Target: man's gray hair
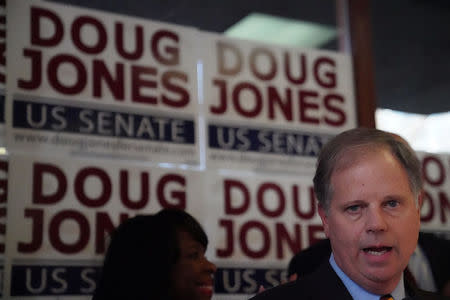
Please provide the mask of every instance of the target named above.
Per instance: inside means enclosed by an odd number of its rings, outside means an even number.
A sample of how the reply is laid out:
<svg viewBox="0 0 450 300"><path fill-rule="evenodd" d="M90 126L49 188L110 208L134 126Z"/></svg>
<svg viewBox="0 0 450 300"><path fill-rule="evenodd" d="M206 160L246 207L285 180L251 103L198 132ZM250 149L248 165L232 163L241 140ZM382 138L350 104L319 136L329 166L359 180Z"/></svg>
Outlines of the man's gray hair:
<svg viewBox="0 0 450 300"><path fill-rule="evenodd" d="M321 207L328 211L333 191L331 183L331 177L334 171L338 168L352 163L359 158L359 154L380 149L388 149L404 168L407 173L410 187L417 201L418 197L422 190L423 185L420 162L414 151L406 141L399 136L380 130L368 128L356 128L344 132L336 136L327 143L322 150L318 158L316 172L313 180L315 194Z"/></svg>

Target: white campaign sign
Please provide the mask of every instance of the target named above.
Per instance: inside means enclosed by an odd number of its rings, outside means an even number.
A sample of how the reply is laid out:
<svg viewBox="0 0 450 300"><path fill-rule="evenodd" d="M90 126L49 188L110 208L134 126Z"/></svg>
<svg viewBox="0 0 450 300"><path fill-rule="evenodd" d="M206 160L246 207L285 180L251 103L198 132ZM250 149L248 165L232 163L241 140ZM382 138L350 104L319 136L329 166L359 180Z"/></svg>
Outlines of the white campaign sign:
<svg viewBox="0 0 450 300"><path fill-rule="evenodd" d="M316 212L317 208L312 189L312 182L310 177L292 176L245 175L233 173L227 174L216 174L212 172L208 176L208 195L216 195L209 198L206 225L211 242L212 250L211 257L218 267L215 277L215 292L217 299L229 299L233 295L239 295L244 299L248 298L248 294L256 293L260 285L269 286L277 285L282 281L286 280L286 266L294 254L318 240L325 237L320 219Z"/></svg>
<svg viewBox="0 0 450 300"><path fill-rule="evenodd" d="M41 1L17 0L10 3L7 8L9 33L7 50L8 68L6 119L8 149L22 152L31 146L35 151L61 153L80 153L115 156L162 162L199 164L197 74L197 44L195 40L197 30L189 28Z"/></svg>
<svg viewBox="0 0 450 300"><path fill-rule="evenodd" d="M15 201L8 201L7 232L6 238L5 293L11 299L21 299L26 296L34 296L38 299L60 299L64 296L75 295L81 299L86 299L93 292L100 265L106 248L107 236L120 221L136 214L154 213L165 207L175 207L187 210L202 223L206 213L202 191L197 185L203 181L201 172L144 167L127 163L118 163L111 161L83 160L16 155L11 155L9 165L9 191L8 198Z"/></svg>
<svg viewBox="0 0 450 300"><path fill-rule="evenodd" d="M322 146L332 136L342 131L356 126L355 105L351 56L330 51L290 48L228 38L218 35L203 33L204 79L204 97L206 120L207 144L207 166L228 169L250 169L298 172L307 173L314 169L314 162Z"/></svg>
<svg viewBox="0 0 450 300"><path fill-rule="evenodd" d="M422 152L417 152L422 164L422 170L424 182L424 199L421 211L421 229L429 231L447 233L450 237L450 155L446 154L434 154Z"/></svg>

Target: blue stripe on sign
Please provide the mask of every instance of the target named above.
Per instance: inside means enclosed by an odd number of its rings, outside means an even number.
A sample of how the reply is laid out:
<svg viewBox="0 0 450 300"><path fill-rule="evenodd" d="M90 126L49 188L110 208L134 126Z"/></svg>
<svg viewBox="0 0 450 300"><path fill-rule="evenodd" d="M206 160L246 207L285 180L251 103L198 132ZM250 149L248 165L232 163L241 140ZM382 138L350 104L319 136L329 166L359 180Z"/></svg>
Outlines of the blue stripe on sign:
<svg viewBox="0 0 450 300"><path fill-rule="evenodd" d="M226 126L222 125L208 124L209 147L215 149L234 151L248 151L260 153L264 153L297 156L316 157L325 143L330 139L330 136L290 130L282 130L258 128Z"/></svg>
<svg viewBox="0 0 450 300"><path fill-rule="evenodd" d="M261 285L265 288L269 288L277 285L287 280L287 271L283 269L247 268L218 268L218 269L214 276L215 280L215 287L214 292L218 294L252 294L257 293L259 288Z"/></svg>
<svg viewBox="0 0 450 300"><path fill-rule="evenodd" d="M101 268L100 266L43 265L15 265L12 267L11 282L11 296L30 296L37 295L41 296L60 295L89 295L94 292Z"/></svg>
<svg viewBox="0 0 450 300"><path fill-rule="evenodd" d="M11 278L11 296L46 296L69 295L90 295L94 292L101 270L101 266L41 265L13 265ZM268 288L278 285L287 280L287 271L282 269L244 268L219 268L215 274L215 285L214 292L218 294L252 294L256 293L261 285Z"/></svg>
<svg viewBox="0 0 450 300"><path fill-rule="evenodd" d="M126 138L183 144L195 144L195 130L194 121L190 119L176 118L164 116L131 113L108 110L91 109L87 108L64 105L57 105L45 103L31 102L15 99L13 107L13 128L17 128L90 135Z"/></svg>

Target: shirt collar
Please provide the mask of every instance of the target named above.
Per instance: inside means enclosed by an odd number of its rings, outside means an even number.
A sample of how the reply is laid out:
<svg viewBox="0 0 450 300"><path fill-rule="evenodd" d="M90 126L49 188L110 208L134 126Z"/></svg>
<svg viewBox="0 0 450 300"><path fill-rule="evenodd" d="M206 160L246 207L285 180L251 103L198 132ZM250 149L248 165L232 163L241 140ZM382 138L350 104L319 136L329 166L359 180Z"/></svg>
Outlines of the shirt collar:
<svg viewBox="0 0 450 300"><path fill-rule="evenodd" d="M333 269L346 287L352 298L358 300L358 299L373 300L379 300L380 296L369 292L362 288L346 275L336 263L334 257L333 252L330 257L329 261ZM401 278L398 284L394 290L391 294L395 300L405 298L405 290L403 282L403 272Z"/></svg>

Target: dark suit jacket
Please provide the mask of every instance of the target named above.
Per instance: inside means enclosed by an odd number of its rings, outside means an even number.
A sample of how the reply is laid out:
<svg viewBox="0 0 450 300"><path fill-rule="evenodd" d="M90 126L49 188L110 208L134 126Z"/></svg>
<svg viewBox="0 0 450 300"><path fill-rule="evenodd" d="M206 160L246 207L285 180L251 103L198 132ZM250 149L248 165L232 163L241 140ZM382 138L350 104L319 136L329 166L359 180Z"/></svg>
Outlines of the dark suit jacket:
<svg viewBox="0 0 450 300"><path fill-rule="evenodd" d="M434 281L439 293L442 293L442 290L445 285L450 279L450 240L438 237L432 233L428 233L420 232L418 242L425 255L430 266ZM324 261L328 261L331 251L330 241L326 239L320 241L306 249L305 249L294 255L289 264L288 271L288 276L296 272L300 278L309 274L319 267Z"/></svg>
<svg viewBox="0 0 450 300"><path fill-rule="evenodd" d="M347 290L345 286L338 276L334 271L328 261L323 264L314 272L311 275L301 278L294 282L290 282L267 290L250 299L255 300L301 300L305 299L318 300L326 300L330 299L349 300L353 299ZM429 300L450 299L436 294L418 290L413 287L409 283L405 282L405 288L409 298L406 299Z"/></svg>
<svg viewBox="0 0 450 300"><path fill-rule="evenodd" d="M443 239L438 237L434 234L430 233L425 233L421 232L419 236L419 244L421 248L424 252L430 265L433 276L435 282L439 292L442 292L442 289L447 282L450 281L450 240Z"/></svg>

